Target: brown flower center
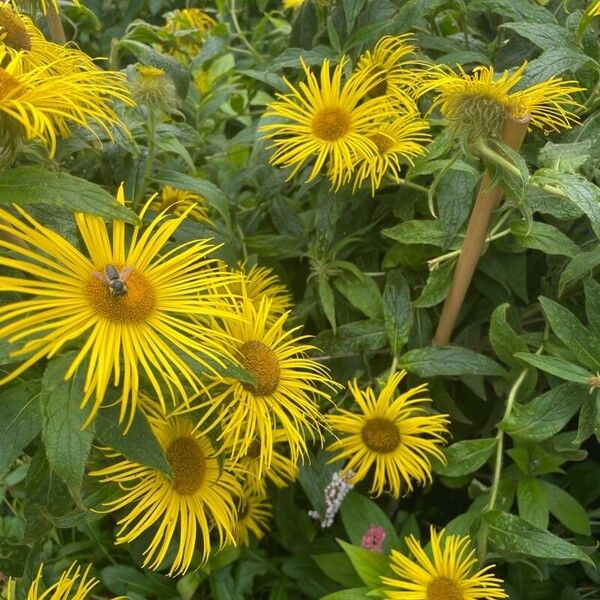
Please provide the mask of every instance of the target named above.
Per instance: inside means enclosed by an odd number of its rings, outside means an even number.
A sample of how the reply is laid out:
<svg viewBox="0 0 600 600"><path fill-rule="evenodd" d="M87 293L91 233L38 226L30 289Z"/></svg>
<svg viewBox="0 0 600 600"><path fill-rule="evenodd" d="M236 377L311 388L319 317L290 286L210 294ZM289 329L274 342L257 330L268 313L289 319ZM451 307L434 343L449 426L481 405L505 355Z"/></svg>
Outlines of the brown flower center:
<svg viewBox="0 0 600 600"><path fill-rule="evenodd" d="M445 578L438 578L429 584L427 591L427 600L463 600L463 596L462 592L454 582Z"/></svg>
<svg viewBox="0 0 600 600"><path fill-rule="evenodd" d="M0 98L6 98L13 90L17 89L22 86L19 81L12 75L5 70L0 67Z"/></svg>
<svg viewBox="0 0 600 600"><path fill-rule="evenodd" d="M369 139L374 142L377 147L378 151L380 155L384 155L394 144L394 140L390 136L380 133L375 133L371 135L370 134Z"/></svg>
<svg viewBox="0 0 600 600"><path fill-rule="evenodd" d="M171 442L166 451L166 457L173 471L173 480L172 487L178 493L185 496L194 494L202 485L206 471L206 458L201 448L194 439L187 437L180 437Z"/></svg>
<svg viewBox="0 0 600 600"><path fill-rule="evenodd" d="M364 443L368 448L374 452L383 454L390 453L397 449L400 443L400 433L396 424L385 418L376 417L368 420L361 430L361 436Z"/></svg>
<svg viewBox="0 0 600 600"><path fill-rule="evenodd" d="M31 38L23 22L15 12L11 8L5 7L0 7L0 36L4 36L2 41L9 47L19 51L23 50L28 51L31 49Z"/></svg>
<svg viewBox="0 0 600 600"><path fill-rule="evenodd" d="M112 293L108 284L92 274L86 283L85 290L89 301L96 314L112 322L123 323L133 323L145 321L152 313L156 306L156 293L155 288L149 280L141 273L134 270L125 281L126 291L124 295L118 296ZM99 272L106 273L101 268ZM118 265L116 270L121 270Z"/></svg>
<svg viewBox="0 0 600 600"><path fill-rule="evenodd" d="M321 108L314 116L312 122L312 129L315 136L320 139L326 142L334 142L345 135L349 131L351 124L351 120L349 112L341 107L333 106Z"/></svg>
<svg viewBox="0 0 600 600"><path fill-rule="evenodd" d="M254 340L249 340L243 344L240 350L242 357L242 366L255 377L256 383L255 387L242 381L244 388L250 391L256 396L264 396L272 394L277 388L280 378L280 369L279 362L273 350L261 342Z"/></svg>

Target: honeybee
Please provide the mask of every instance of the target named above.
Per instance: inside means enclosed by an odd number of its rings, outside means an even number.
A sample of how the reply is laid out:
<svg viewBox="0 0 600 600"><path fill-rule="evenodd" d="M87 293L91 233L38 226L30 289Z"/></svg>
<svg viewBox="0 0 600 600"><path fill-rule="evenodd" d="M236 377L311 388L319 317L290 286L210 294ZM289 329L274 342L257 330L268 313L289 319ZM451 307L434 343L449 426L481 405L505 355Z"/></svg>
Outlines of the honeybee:
<svg viewBox="0 0 600 600"><path fill-rule="evenodd" d="M114 265L110 264L105 267L105 274L94 270L93 275L107 285L112 295L118 298L125 296L127 293L126 281L133 271L135 267L127 266L124 267L119 271Z"/></svg>

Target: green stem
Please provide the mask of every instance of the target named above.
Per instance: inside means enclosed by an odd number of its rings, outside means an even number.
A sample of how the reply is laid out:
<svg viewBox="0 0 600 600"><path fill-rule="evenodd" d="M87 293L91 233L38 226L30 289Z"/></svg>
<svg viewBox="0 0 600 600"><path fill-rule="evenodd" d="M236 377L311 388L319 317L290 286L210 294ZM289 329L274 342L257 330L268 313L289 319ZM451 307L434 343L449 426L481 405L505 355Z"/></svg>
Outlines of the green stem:
<svg viewBox="0 0 600 600"><path fill-rule="evenodd" d="M494 162L500 166L505 170L520 178L521 176L521 172L516 166L506 159L490 148L483 141L479 144L478 148L481 154L487 158Z"/></svg>
<svg viewBox="0 0 600 600"><path fill-rule="evenodd" d="M236 0L231 0L230 13L235 32L241 40L246 46L254 57L258 59L262 63L262 57L254 47L248 40L242 31L237 18L236 11Z"/></svg>
<svg viewBox="0 0 600 600"><path fill-rule="evenodd" d="M136 211L140 205L145 195L154 162L156 147L156 117L154 111L147 107L148 111L147 130L147 153L143 176L143 177L135 197L133 209Z"/></svg>
<svg viewBox="0 0 600 600"><path fill-rule="evenodd" d="M425 194L429 194L429 188L412 182L405 179L400 179L399 177L398 182L398 183L405 186L410 188L421 192Z"/></svg>

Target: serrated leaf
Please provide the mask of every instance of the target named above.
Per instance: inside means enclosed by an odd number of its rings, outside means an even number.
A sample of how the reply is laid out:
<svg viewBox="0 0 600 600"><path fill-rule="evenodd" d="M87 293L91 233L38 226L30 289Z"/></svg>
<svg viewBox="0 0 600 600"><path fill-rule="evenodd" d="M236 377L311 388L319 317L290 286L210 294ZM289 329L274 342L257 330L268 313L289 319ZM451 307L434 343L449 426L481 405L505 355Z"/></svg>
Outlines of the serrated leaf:
<svg viewBox="0 0 600 600"><path fill-rule="evenodd" d="M515 357L536 368L571 382L587 385L594 374L582 368L577 365L559 357L518 352Z"/></svg>
<svg viewBox="0 0 600 600"><path fill-rule="evenodd" d="M413 322L413 315L410 302L410 290L407 282L400 270L390 272L387 276L386 283L383 295L383 303L384 323L389 342L394 356L399 356L408 339Z"/></svg>
<svg viewBox="0 0 600 600"><path fill-rule="evenodd" d="M484 439L470 440L465 440L457 442L446 448L443 451L447 461L446 466L439 463L434 464L434 471L440 475L450 477L459 477L473 473L482 466L483 466L491 455L496 445L496 441L493 437Z"/></svg>
<svg viewBox="0 0 600 600"><path fill-rule="evenodd" d="M0 394L0 410L2 414L0 421L0 465L0 479L1 479L21 453L24 447L38 435L42 427L42 413L39 398L37 382L21 382L3 390Z"/></svg>
<svg viewBox="0 0 600 600"><path fill-rule="evenodd" d="M391 576L392 573L389 567L389 562L387 557L383 554L374 552L348 543L337 538L337 541L349 558L362 581L370 588L376 588L381 586L380 576Z"/></svg>
<svg viewBox="0 0 600 600"><path fill-rule="evenodd" d="M520 366L514 355L518 352L527 352L527 345L516 333L508 323L506 314L510 304L506 303L499 306L493 311L490 322L489 335L490 342L497 356L506 364L510 366Z"/></svg>
<svg viewBox="0 0 600 600"><path fill-rule="evenodd" d="M540 150L539 157L540 166L560 171L567 172L575 172L586 162L591 158L591 149L592 143L590 139L585 139L577 142L557 144L552 142L547 142L545 146Z"/></svg>
<svg viewBox="0 0 600 600"><path fill-rule="evenodd" d="M523 221L517 221L512 223L510 228L512 233L519 244L523 247L542 251L546 254L567 256L572 258L580 252L579 247L574 242L555 227L538 221L533 221L530 226Z"/></svg>
<svg viewBox="0 0 600 600"><path fill-rule="evenodd" d="M119 406L112 406L100 410L95 419L95 437L104 445L118 451L128 459L146 466L154 468L169 476L171 475L171 468L164 455L163 450L152 431L145 416L138 410L126 435L125 434L125 423L119 423Z"/></svg>
<svg viewBox="0 0 600 600"><path fill-rule="evenodd" d="M564 525L570 530L578 534L587 536L591 535L590 520L583 506L566 491L550 482L541 480L540 483L545 490L547 496L550 512Z"/></svg>
<svg viewBox="0 0 600 600"><path fill-rule="evenodd" d="M528 477L519 480L517 487L517 500L520 517L533 525L542 529L546 529L549 521L549 509L548 502L544 488L540 480Z"/></svg>
<svg viewBox="0 0 600 600"><path fill-rule="evenodd" d="M483 518L488 527L489 539L498 551L504 553L508 556L513 557L529 558L533 557L556 563L568 563L579 561L593 564L590 558L576 546L544 530L532 525L525 520L508 513L497 510L484 513Z"/></svg>
<svg viewBox="0 0 600 600"><path fill-rule="evenodd" d="M454 376L459 375L479 375L502 376L505 372L501 366L490 358L466 348L456 347L438 347L432 346L410 351L402 356L399 362L401 367L422 377L428 377L440 375Z"/></svg>
<svg viewBox="0 0 600 600"><path fill-rule="evenodd" d="M75 498L78 498L86 463L90 452L93 435L93 426L83 429L84 424L89 414L89 407L83 410L80 406L84 394L83 390L85 374L80 368L70 380L65 381L64 376L73 361L75 352L51 359L47 366L42 379L41 390L41 400L44 414L43 437L48 461L53 471L60 475L71 491Z"/></svg>
<svg viewBox="0 0 600 600"><path fill-rule="evenodd" d="M30 166L22 166L7 170L0 174L0 204L9 205L13 203L22 206L29 204L43 204L57 206L75 212L81 212L98 215L110 219L118 219L133 224L138 224L139 220L134 213L117 202L115 197L96 184L63 172L55 172L38 167Z"/></svg>
<svg viewBox="0 0 600 600"><path fill-rule="evenodd" d="M384 553L389 553L390 549L399 547L399 541L398 536L394 527L387 516L380 507L367 497L355 491L350 491L346 496L340 510L340 515L346 532L351 541L355 545L360 545L362 538L367 532L371 525L375 525L383 528L385 532L386 536L383 542Z"/></svg>
<svg viewBox="0 0 600 600"><path fill-rule="evenodd" d="M499 427L513 438L534 442L542 441L559 432L573 416L588 396L587 388L573 383L564 383L537 397L524 405L516 403L510 415L500 423Z"/></svg>
<svg viewBox="0 0 600 600"><path fill-rule="evenodd" d="M557 46L568 49L576 44L575 37L563 27L553 23L544 23L526 22L511 22L502 24L500 27L511 29L523 37L529 40L544 50L555 49Z"/></svg>
<svg viewBox="0 0 600 600"><path fill-rule="evenodd" d="M318 280L318 293L322 309L330 324L334 333L336 332L336 313L334 296L333 291L326 276L320 276Z"/></svg>
<svg viewBox="0 0 600 600"><path fill-rule="evenodd" d="M565 47L553 48L546 50L538 57L529 62L520 85L522 89L547 81L553 77L561 75L567 71L573 72L587 64L593 61L593 59L574 47Z"/></svg>
<svg viewBox="0 0 600 600"><path fill-rule="evenodd" d="M447 260L440 266L430 271L426 284L421 292L420 296L414 301L413 306L416 308L427 308L435 306L445 300L449 292L452 282L452 276L454 271L455 261Z"/></svg>
<svg viewBox="0 0 600 600"><path fill-rule="evenodd" d="M436 246L442 247L444 243L444 235L440 222L431 220L409 220L401 223L391 228L384 229L380 232L384 236L390 238L407 245L412 244L430 244Z"/></svg>
<svg viewBox="0 0 600 600"><path fill-rule="evenodd" d="M353 273L348 273L339 277L334 280L334 285L339 292L356 308L372 319L381 320L383 316L382 298L378 286L372 278L364 274L359 271L360 275Z"/></svg>
<svg viewBox="0 0 600 600"><path fill-rule="evenodd" d="M572 287L585 277L592 274L595 269L600 265L600 245L591 250L580 253L569 262L561 274L559 280L559 296L562 296L566 290Z"/></svg>
<svg viewBox="0 0 600 600"><path fill-rule="evenodd" d="M444 249L450 244L470 213L474 190L477 183L478 177L470 171L451 169L442 176L436 188L436 197L439 219L442 230L442 242Z"/></svg>
<svg viewBox="0 0 600 600"><path fill-rule="evenodd" d="M329 330L320 333L315 340L315 345L320 348L326 353L332 355L341 354L349 352L360 352L379 349L385 346L387 342L387 337L383 322L367 320L363 320L345 324L337 328L335 333Z"/></svg>

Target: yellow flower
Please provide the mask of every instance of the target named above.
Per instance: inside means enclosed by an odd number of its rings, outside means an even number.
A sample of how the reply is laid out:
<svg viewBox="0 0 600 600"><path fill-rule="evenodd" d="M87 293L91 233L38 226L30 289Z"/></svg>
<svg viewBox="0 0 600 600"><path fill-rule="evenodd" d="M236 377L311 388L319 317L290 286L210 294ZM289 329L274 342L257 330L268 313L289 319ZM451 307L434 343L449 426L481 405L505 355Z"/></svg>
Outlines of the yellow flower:
<svg viewBox="0 0 600 600"><path fill-rule="evenodd" d="M135 70L131 76L131 84L132 96L138 104L147 106L149 110L156 111L161 111L168 114L177 113L180 103L174 84L163 69L152 66L137 64Z"/></svg>
<svg viewBox="0 0 600 600"><path fill-rule="evenodd" d="M245 455L240 458L239 462L246 472L245 486L255 494L266 494L266 488L267 480L272 482L276 486L281 488L287 486L296 479L298 472L298 466L282 451L287 439L286 431L277 428L273 433L273 446L270 452L271 458L270 466L266 469L262 468L260 459L262 454L261 443L256 439L251 442Z"/></svg>
<svg viewBox="0 0 600 600"><path fill-rule="evenodd" d="M323 386L332 390L336 384L329 378L327 369L305 355L315 347L306 344L306 336L295 336L298 327L288 331L284 330L287 314L281 316L273 322L269 320L271 301L263 297L258 310L248 297L231 304L231 317L214 322L212 330L222 338L233 340L232 353L246 370L255 377L255 385L236 379L219 380L214 386L225 387L222 392L197 407L210 408L201 415L199 427L211 428L218 423L222 431L219 438L231 443L233 457L236 461L245 456L256 439L260 445L260 455L257 459L259 474L270 467L273 459L274 433L277 428L281 429L285 442L289 445L291 458L295 464L307 451L305 436L315 439L319 434L323 418L319 409L317 398L330 399L330 392L319 388ZM209 425L205 422L218 409L218 420Z"/></svg>
<svg viewBox="0 0 600 600"><path fill-rule="evenodd" d="M387 95L395 97L409 110L418 112L414 98L415 92L421 73L415 68L417 65L414 60L407 60L407 57L413 56L417 47L410 43L412 37L411 33L399 36L385 36L379 40L372 52L368 50L362 54L358 62L356 70L379 74L380 80L368 93L368 97L382 97Z"/></svg>
<svg viewBox="0 0 600 600"><path fill-rule="evenodd" d="M440 447L444 442L444 437L447 433L447 415L428 414L422 405L431 400L417 396L426 390L426 383L396 396L395 391L406 372L402 371L391 375L378 397L370 386L364 391L358 388L357 381L349 382L348 386L361 413L338 409L339 415L329 415L328 424L340 437L327 448L336 454L330 461L349 459L343 472L353 471L355 475L350 481L354 483L364 479L374 465L373 485L370 492L379 495L387 490L394 498L413 490L413 480L420 484L431 482L431 457L445 460Z"/></svg>
<svg viewBox="0 0 600 600"><path fill-rule="evenodd" d="M427 555L417 540L411 534L405 541L414 558L410 559L396 550L391 551L391 568L399 578L381 577L383 584L391 588L384 591L385 597L391 600L492 600L509 597L501 587L502 581L489 572L493 564L475 572L477 561L468 536L446 535L444 531L438 534L431 526L431 556Z"/></svg>
<svg viewBox="0 0 600 600"><path fill-rule="evenodd" d="M527 64L526 62L510 75L507 70L497 77L492 67L477 67L470 76L459 66L459 74L446 67L436 67L430 70L421 90L422 94L433 89L437 94L432 107L439 106L442 113L458 131L462 128L475 129L485 136L499 135L505 116L518 120L530 116L532 125L541 128L545 131L571 127L577 116L571 111L579 105L570 95L583 89L574 81L565 81L555 77L520 91L510 92L523 78Z"/></svg>
<svg viewBox="0 0 600 600"><path fill-rule="evenodd" d="M161 566L172 542L176 539L177 551L171 559L169 575L182 575L192 565L197 539L200 543L201 563L207 562L211 549L211 532L216 536L218 549L226 543L233 543L237 508L242 489L238 481L239 469L227 459L219 458L209 439L195 431L194 424L184 417L164 417L158 405L146 399L144 407L152 430L164 451L173 473L171 479L156 469L123 458L118 462L103 469L93 471L89 474L105 482L118 483L122 491L117 499L104 503L102 512L124 511L118 522L117 544L132 542L148 531L152 530L152 539L144 552L145 559L142 566L154 570ZM106 453L112 457L122 457L118 452L106 448Z"/></svg>
<svg viewBox="0 0 600 600"><path fill-rule="evenodd" d="M299 7L303 4L305 0L283 0L283 8L286 9L290 9Z"/></svg>
<svg viewBox="0 0 600 600"><path fill-rule="evenodd" d="M0 50L0 96L0 126L5 129L4 136L23 135L28 139L40 139L48 144L50 156L54 156L57 136L68 137L69 127L78 125L91 129L94 124L101 127L112 140L111 125L126 129L109 104L110 100L117 99L129 104L133 104L121 73L102 71L98 69L90 71L78 70L56 74L63 63L67 71L73 59L65 55L46 65L23 71L24 54L18 53L12 57L4 45Z"/></svg>
<svg viewBox="0 0 600 600"><path fill-rule="evenodd" d="M81 567L74 561L68 569L61 574L57 582L48 587L44 591L40 591L40 584L42 583L43 571L43 563L39 566L36 577L30 585L26 595L27 600L83 600L89 595L91 591L100 581L93 577L89 577L90 565L81 573ZM6 589L6 596L7 600L15 600L16 596L15 591L15 580L9 579Z"/></svg>
<svg viewBox="0 0 600 600"><path fill-rule="evenodd" d="M238 519L235 528L234 536L237 543L248 548L250 544L250 535L252 534L259 541L269 529L269 524L272 514L272 507L264 493L257 493L245 487L242 495L243 499L243 503L238 513Z"/></svg>
<svg viewBox="0 0 600 600"><path fill-rule="evenodd" d="M156 200L151 204L150 208L160 211L165 211L174 215L179 216L185 213L188 217L200 222L209 224L213 224L208 215L208 207L206 199L197 193L165 185L161 191L160 198Z"/></svg>
<svg viewBox="0 0 600 600"><path fill-rule="evenodd" d="M367 71L356 72L342 85L342 75L347 59L342 59L331 76L329 62L326 58L322 66L319 80L307 66L302 62L307 81L295 87L286 81L291 93L284 95L278 94L278 99L270 104L265 116L285 118L288 123L272 123L261 126L266 138L272 138L275 151L270 159L271 164L284 167L293 167L288 179L294 177L305 164L314 157L314 163L306 182L314 180L326 164L333 188L337 189L351 177L354 165L358 157L373 158L377 157L377 148L368 136L369 132L393 115L393 106L380 98L367 98L368 94L381 80L380 74Z"/></svg>
<svg viewBox="0 0 600 600"><path fill-rule="evenodd" d="M188 8L184 9L178 9L168 13L165 16L166 22L162 29L168 32L174 34L176 38L176 44L175 48L170 49L170 53L180 58L187 60L198 54L208 34L216 23L216 21L199 8Z"/></svg>
<svg viewBox="0 0 600 600"><path fill-rule="evenodd" d="M585 15L591 17L600 16L600 0L598 0L589 7L586 11Z"/></svg>
<svg viewBox="0 0 600 600"><path fill-rule="evenodd" d="M367 177L370 181L372 196L380 186L384 175L389 174L395 182L398 182L403 159L413 165L413 157L426 154L427 150L424 144L430 140L430 136L427 132L428 128L427 122L414 114L410 113L399 117L392 122L382 125L369 135L370 139L375 143L378 153L374 159L360 158L357 163L354 184L354 192Z"/></svg>
<svg viewBox="0 0 600 600"><path fill-rule="evenodd" d="M202 387L200 371L205 368L215 370L207 361L220 361L224 351L220 334L190 321L189 315L219 315L223 313L216 298L207 291L228 283L230 277L220 271L208 257L215 248L206 240L188 242L175 253L172 249L162 257L159 253L186 216L170 219L164 214L157 216L143 232L138 226L126 237L124 222L115 220L110 235L101 217L79 213L75 217L87 254L81 252L60 236L18 209L21 219L0 209L0 231L15 235L28 245L22 247L0 237L0 247L10 252L0 254L0 264L21 273L0 277L0 289L33 296L0 305L0 338L20 346L10 355L16 359L28 358L0 381L1 385L15 378L44 357L51 357L67 344L78 341L80 349L65 377L69 380L81 366L86 372L82 406L94 397L88 421L93 418L102 402L111 381L121 392L121 419L133 418L139 395L140 377L146 377L164 407L164 385L174 402L175 397L187 398L186 383L196 392ZM123 205L125 196L121 187L116 198ZM120 275L125 284L110 282Z"/></svg>

